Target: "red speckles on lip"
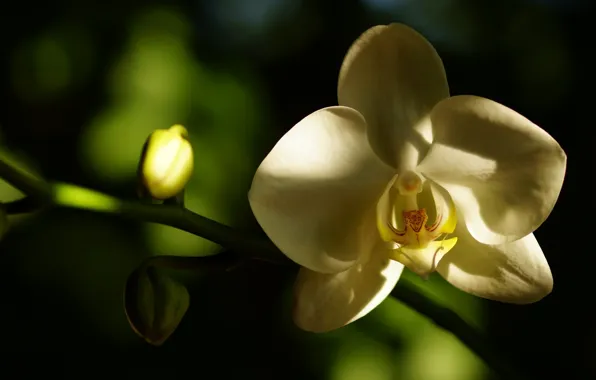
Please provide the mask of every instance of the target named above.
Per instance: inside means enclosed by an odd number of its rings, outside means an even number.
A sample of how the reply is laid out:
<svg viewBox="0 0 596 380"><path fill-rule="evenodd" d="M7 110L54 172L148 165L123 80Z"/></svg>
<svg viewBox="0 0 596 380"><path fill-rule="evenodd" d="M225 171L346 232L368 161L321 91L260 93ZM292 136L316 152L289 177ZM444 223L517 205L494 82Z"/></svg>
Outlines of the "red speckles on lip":
<svg viewBox="0 0 596 380"><path fill-rule="evenodd" d="M392 231L393 235L392 239L394 242L404 246L410 246L413 244L417 246L426 246L430 242L438 238L442 233L437 230L441 224L442 218L441 214L437 215L437 219L432 226L427 226L428 216L425 209L410 210L402 212L404 222L404 226L403 230L399 230L392 225L388 224L389 229Z"/></svg>
<svg viewBox="0 0 596 380"><path fill-rule="evenodd" d="M438 214L436 218L435 222L432 226L428 227L427 225L426 229L430 232L432 232L436 230L440 224L442 220L443 216L442 214Z"/></svg>
<svg viewBox="0 0 596 380"><path fill-rule="evenodd" d="M404 211L403 213L403 217L406 225L406 229L411 228L414 232L419 233L425 224L428 219L425 209L418 209L420 210Z"/></svg>

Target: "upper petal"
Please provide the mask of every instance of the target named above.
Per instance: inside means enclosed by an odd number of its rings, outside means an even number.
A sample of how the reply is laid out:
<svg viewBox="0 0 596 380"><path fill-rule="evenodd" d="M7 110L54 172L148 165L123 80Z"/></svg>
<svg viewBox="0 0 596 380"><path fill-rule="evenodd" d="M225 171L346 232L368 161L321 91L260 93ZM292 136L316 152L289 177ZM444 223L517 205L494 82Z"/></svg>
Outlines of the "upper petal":
<svg viewBox="0 0 596 380"><path fill-rule="evenodd" d="M314 332L325 332L339 328L364 316L370 312L384 300L395 286L403 270L403 265L395 261L389 259L386 246L380 243L372 255L368 255L344 272L333 274L325 274L314 272L304 268L300 269L295 285L294 321L301 329Z"/></svg>
<svg viewBox="0 0 596 380"><path fill-rule="evenodd" d="M437 270L446 280L463 291L488 299L517 304L531 303L541 299L552 291L553 279L548 263L534 235L530 234L516 241L499 245L486 245L478 242L469 234L465 227L458 225L455 231L458 241L454 248L440 260Z"/></svg>
<svg viewBox="0 0 596 380"><path fill-rule="evenodd" d="M330 273L342 271L352 265L362 253L371 250L378 234L366 226L364 215L375 209L376 203L392 174L391 169L380 161L367 142L365 121L357 111L346 107L331 107L314 112L301 121L282 137L257 170L249 194L250 205L257 220L265 232L275 245L291 259L301 265L317 272Z"/></svg>
<svg viewBox="0 0 596 380"><path fill-rule="evenodd" d="M436 106L431 113L434 135L434 141L427 155L421 163L418 170L448 190L473 237L482 243L495 244L513 241L529 234L542 224L552 210L561 190L566 166L566 156L559 144L546 132L513 110L487 99L471 96L456 96L443 101Z"/></svg>
<svg viewBox="0 0 596 380"><path fill-rule="evenodd" d="M399 169L412 169L424 155L433 136L428 118L429 111L441 100L449 96L447 81L442 62L432 45L421 35L409 27L402 24L393 24L373 27L362 34L350 48L341 67L338 85L338 104L353 108L359 111L367 121L370 144L378 155L388 164Z"/></svg>

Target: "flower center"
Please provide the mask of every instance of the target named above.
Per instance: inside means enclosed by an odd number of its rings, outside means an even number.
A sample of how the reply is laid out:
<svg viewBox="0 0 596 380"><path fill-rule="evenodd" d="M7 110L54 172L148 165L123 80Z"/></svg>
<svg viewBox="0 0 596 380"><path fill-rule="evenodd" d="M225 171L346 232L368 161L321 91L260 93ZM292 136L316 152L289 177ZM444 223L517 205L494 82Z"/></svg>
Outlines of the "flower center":
<svg viewBox="0 0 596 380"><path fill-rule="evenodd" d="M413 171L408 171L403 174L395 176L389 184L381 197L377 206L377 225L381 236L384 241L392 243L390 258L401 263L422 277L426 277L435 270L439 262L446 253L454 247L457 241L456 237L446 239L447 235L453 233L457 222L455 207L448 193L438 185L431 183L424 187L424 178L419 174ZM431 193L436 215L434 222L430 225L427 209L418 207L418 198L422 191Z"/></svg>

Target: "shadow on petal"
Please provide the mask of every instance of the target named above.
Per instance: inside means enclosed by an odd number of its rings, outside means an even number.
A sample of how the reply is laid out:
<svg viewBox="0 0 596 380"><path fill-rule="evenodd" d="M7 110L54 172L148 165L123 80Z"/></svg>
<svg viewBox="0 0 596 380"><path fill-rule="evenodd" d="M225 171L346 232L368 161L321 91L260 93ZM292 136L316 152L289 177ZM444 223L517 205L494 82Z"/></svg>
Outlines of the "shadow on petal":
<svg viewBox="0 0 596 380"><path fill-rule="evenodd" d="M442 62L435 49L425 37L408 26L401 24L391 24L372 27L362 34L353 44L347 53L341 68L338 83L338 104L356 109L364 116L368 125L368 138L375 152L389 165L396 168L412 168L423 158L432 140L432 134L428 114L437 103L449 96L446 74Z"/></svg>
<svg viewBox="0 0 596 380"><path fill-rule="evenodd" d="M284 135L265 159L255 174L249 195L250 205L257 220L272 242L291 259L300 265L320 273L339 273L355 263L360 253L373 248L377 233L364 229L365 215L373 210L386 185L393 174L391 168L381 162L371 149L366 138L366 123L358 112L346 107L330 107L315 112L304 119Z"/></svg>
<svg viewBox="0 0 596 380"><path fill-rule="evenodd" d="M556 141L544 131L530 121L509 108L487 99L471 96L456 96L439 103L431 113L434 137L434 144L418 168L421 172L447 189L453 198L470 232L478 241L488 244L501 244L519 239L533 232L543 223L553 208L561 189L565 172L566 155Z"/></svg>
<svg viewBox="0 0 596 380"><path fill-rule="evenodd" d="M497 245L485 245L478 242L467 232L465 226L458 225L454 233L458 238L458 243L449 253L445 255L439 264L437 270L449 283L466 292L483 298L510 303L523 304L535 302L552 292L553 282L551 271L544 255L536 239L532 233L514 242Z"/></svg>
<svg viewBox="0 0 596 380"><path fill-rule="evenodd" d="M325 332L339 328L366 315L382 302L389 294L396 284L404 267L398 262L388 259L387 245L379 240L375 250L368 255L364 255L358 262L344 272L333 274L323 274L301 268L295 283L294 320L298 327L308 331L317 332Z"/></svg>

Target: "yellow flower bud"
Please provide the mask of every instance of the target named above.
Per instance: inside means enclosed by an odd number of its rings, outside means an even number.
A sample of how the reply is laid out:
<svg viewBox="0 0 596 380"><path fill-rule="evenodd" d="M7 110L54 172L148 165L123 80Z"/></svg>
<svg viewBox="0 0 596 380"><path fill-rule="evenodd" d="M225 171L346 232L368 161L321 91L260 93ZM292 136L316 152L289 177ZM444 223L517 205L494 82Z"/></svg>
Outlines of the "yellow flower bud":
<svg viewBox="0 0 596 380"><path fill-rule="evenodd" d="M193 154L192 147L188 139L188 131L181 125L174 125L168 129L156 130L148 137L141 160L139 174L144 187L154 199L166 199L174 197L184 189L191 176L193 169Z"/></svg>

